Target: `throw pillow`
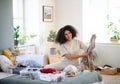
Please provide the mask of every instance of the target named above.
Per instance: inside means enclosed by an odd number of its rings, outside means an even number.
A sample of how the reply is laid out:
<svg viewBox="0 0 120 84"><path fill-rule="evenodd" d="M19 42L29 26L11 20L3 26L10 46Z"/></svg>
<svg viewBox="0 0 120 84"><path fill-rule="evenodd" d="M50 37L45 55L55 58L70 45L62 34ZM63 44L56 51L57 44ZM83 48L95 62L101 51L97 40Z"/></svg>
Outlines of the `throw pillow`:
<svg viewBox="0 0 120 84"><path fill-rule="evenodd" d="M3 50L2 51L2 55L4 55L14 64L15 64L15 60L12 54L9 49L5 49Z"/></svg>
<svg viewBox="0 0 120 84"><path fill-rule="evenodd" d="M0 55L0 66L2 70L2 71L7 72L9 66L13 65L11 61L5 56L4 55Z"/></svg>

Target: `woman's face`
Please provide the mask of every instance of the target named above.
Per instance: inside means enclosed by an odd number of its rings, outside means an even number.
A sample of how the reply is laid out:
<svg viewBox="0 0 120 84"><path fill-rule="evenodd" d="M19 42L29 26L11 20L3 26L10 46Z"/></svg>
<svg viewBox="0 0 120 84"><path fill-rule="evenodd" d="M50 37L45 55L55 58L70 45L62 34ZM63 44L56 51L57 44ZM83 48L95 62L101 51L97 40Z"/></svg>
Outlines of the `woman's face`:
<svg viewBox="0 0 120 84"><path fill-rule="evenodd" d="M72 33L70 31L66 30L65 29L64 35L67 40L70 41L72 40Z"/></svg>

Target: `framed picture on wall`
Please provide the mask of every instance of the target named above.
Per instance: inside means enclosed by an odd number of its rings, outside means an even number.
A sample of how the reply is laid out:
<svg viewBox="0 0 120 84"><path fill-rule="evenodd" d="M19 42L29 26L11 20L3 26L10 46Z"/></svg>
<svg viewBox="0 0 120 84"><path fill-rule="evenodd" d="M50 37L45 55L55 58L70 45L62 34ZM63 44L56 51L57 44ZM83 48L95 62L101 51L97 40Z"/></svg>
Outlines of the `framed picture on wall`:
<svg viewBox="0 0 120 84"><path fill-rule="evenodd" d="M53 6L43 6L43 21L46 22L52 22L53 20Z"/></svg>

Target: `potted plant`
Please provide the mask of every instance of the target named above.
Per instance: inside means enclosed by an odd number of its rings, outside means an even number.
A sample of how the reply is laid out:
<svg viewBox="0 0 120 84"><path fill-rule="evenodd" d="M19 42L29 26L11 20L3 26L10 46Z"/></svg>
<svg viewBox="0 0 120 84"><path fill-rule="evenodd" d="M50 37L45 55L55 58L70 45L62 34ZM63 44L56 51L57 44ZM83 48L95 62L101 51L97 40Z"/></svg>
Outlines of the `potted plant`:
<svg viewBox="0 0 120 84"><path fill-rule="evenodd" d="M109 22L107 26L108 31L109 29L109 34L111 34L111 36L110 40L113 41L119 41L120 39L120 32L113 22Z"/></svg>
<svg viewBox="0 0 120 84"><path fill-rule="evenodd" d="M53 44L51 48L50 49L50 54L51 54L55 55L56 53L56 47L55 49L54 44L56 36L56 31L50 30L50 32L47 38L47 41L52 43Z"/></svg>
<svg viewBox="0 0 120 84"><path fill-rule="evenodd" d="M24 34L20 35L19 39L19 43L22 45L26 43L26 41L30 40L37 36L38 35L33 33L29 35Z"/></svg>
<svg viewBox="0 0 120 84"><path fill-rule="evenodd" d="M20 35L19 40L20 45L24 45L26 42L27 36L25 34L21 34L23 35Z"/></svg>
<svg viewBox="0 0 120 84"><path fill-rule="evenodd" d="M15 28L14 26L14 45L16 45L17 46L19 42L18 40L19 36L19 30L20 26L16 26Z"/></svg>
<svg viewBox="0 0 120 84"><path fill-rule="evenodd" d="M56 34L56 32L52 30L51 30L47 38L47 41L50 42L55 42Z"/></svg>

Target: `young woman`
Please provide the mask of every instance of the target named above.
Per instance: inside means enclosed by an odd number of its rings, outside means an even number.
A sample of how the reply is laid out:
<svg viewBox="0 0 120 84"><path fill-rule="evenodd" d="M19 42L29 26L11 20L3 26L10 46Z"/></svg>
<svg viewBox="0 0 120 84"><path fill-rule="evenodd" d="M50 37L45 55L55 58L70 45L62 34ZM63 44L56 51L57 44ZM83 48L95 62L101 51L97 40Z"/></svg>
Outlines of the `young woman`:
<svg viewBox="0 0 120 84"><path fill-rule="evenodd" d="M63 70L66 66L70 65L79 66L80 60L79 58L85 57L89 55L87 54L89 53L83 52L87 50L87 46L84 44L83 43L83 42L76 39L74 38L77 36L77 32L75 28L74 27L70 25L67 25L63 27L58 31L56 39L56 43L59 43L60 45L60 52L62 57L63 55L63 59L60 60L60 61L53 64L47 65L44 67L55 68L58 70Z"/></svg>

